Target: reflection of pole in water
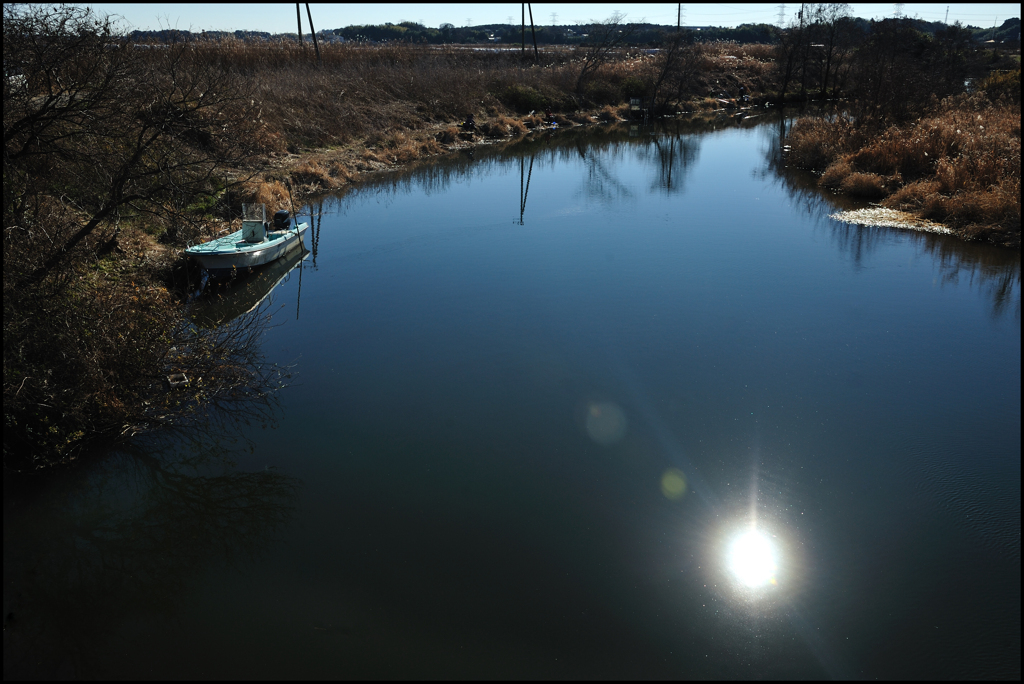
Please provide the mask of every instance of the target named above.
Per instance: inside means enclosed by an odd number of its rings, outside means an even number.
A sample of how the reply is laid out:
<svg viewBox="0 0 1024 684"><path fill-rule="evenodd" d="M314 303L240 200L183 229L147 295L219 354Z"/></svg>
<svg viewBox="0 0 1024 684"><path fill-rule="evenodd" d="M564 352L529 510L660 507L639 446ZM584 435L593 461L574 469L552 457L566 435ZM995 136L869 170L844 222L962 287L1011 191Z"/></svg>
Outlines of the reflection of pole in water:
<svg viewBox="0 0 1024 684"><path fill-rule="evenodd" d="M305 259L300 257L299 269L300 269L299 281L297 291L296 318L297 321L299 318L299 309L301 298L301 284L302 278L303 266ZM300 241L300 251L303 247ZM313 222L311 216L311 223Z"/></svg>
<svg viewBox="0 0 1024 684"><path fill-rule="evenodd" d="M524 186L525 159L521 157L520 160L521 179L520 198L520 218L519 225L524 225L523 216L525 211L526 201L528 194L530 179L532 176L532 168L535 156L531 156L529 170L526 174L525 189Z"/></svg>
<svg viewBox="0 0 1024 684"><path fill-rule="evenodd" d="M318 204L315 227L311 219L311 229L313 230L313 234L311 248L314 269L316 266L316 260L318 249L318 245L322 220L323 208L323 199Z"/></svg>

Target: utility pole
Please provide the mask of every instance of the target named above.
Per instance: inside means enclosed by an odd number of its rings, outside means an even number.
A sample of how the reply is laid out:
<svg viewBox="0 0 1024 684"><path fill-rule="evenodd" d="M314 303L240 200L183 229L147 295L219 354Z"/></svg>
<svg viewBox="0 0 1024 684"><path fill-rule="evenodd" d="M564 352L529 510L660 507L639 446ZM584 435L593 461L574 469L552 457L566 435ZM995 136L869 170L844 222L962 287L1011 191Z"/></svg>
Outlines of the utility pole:
<svg viewBox="0 0 1024 684"><path fill-rule="evenodd" d="M682 10L681 3L678 3L677 8L677 32L681 31L681 20Z"/></svg>
<svg viewBox="0 0 1024 684"><path fill-rule="evenodd" d="M532 14L532 3L526 3L529 13L531 21L531 31L532 35L535 54L535 62L539 61L539 57L536 39L534 20Z"/></svg>
<svg viewBox="0 0 1024 684"><path fill-rule="evenodd" d="M315 31L313 24L309 3L306 3L306 8L313 41L317 59L318 66L322 66L322 62Z"/></svg>
<svg viewBox="0 0 1024 684"><path fill-rule="evenodd" d="M521 53L524 58L525 56L525 22L526 2L521 3L522 15L522 46Z"/></svg>
<svg viewBox="0 0 1024 684"><path fill-rule="evenodd" d="M948 25L948 18L949 6L947 6L947 7L944 20L944 24Z"/></svg>
<svg viewBox="0 0 1024 684"><path fill-rule="evenodd" d="M302 44L301 17L300 7L300 3L296 3L297 21L298 28L297 33L298 40L301 46Z"/></svg>

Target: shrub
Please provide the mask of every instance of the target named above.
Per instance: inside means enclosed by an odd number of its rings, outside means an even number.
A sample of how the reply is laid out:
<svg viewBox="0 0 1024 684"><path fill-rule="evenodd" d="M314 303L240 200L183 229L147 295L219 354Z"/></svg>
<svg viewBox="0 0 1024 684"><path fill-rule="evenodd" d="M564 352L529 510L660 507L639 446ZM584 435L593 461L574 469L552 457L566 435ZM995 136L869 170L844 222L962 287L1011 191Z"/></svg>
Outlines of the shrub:
<svg viewBox="0 0 1024 684"><path fill-rule="evenodd" d="M542 111L546 102L545 96L532 86L512 84L504 88L496 94L497 99L503 104L520 113L528 113L532 111Z"/></svg>
<svg viewBox="0 0 1024 684"><path fill-rule="evenodd" d="M993 102L1002 97L1006 97L1009 101L1019 104L1021 100L1021 70L1019 69L1003 73L992 73L981 82L980 88Z"/></svg>
<svg viewBox="0 0 1024 684"><path fill-rule="evenodd" d="M610 105L605 105L597 114L598 119L605 122L617 121L619 117L616 109Z"/></svg>
<svg viewBox="0 0 1024 684"><path fill-rule="evenodd" d="M509 134L509 129L507 124L505 124L500 118L494 120L486 121L478 126L479 131L486 137L494 138L505 137Z"/></svg>
<svg viewBox="0 0 1024 684"><path fill-rule="evenodd" d="M300 184L310 186L316 188L329 188L334 186L335 184L329 172L316 161L306 161L291 172L291 176L294 181Z"/></svg>
<svg viewBox="0 0 1024 684"><path fill-rule="evenodd" d="M518 137L526 134L528 131L527 127L520 120L510 120L508 124L509 131L511 135Z"/></svg>
<svg viewBox="0 0 1024 684"><path fill-rule="evenodd" d="M790 133L788 139L791 149L789 156L790 163L798 167L819 170L825 169L841 155L849 151L852 140L851 132L852 124L848 120L841 118L833 120L805 118L799 120Z"/></svg>
<svg viewBox="0 0 1024 684"><path fill-rule="evenodd" d="M840 188L847 177L853 173L853 169L847 161L841 159L830 164L821 177L818 182L820 186L835 190Z"/></svg>
<svg viewBox="0 0 1024 684"><path fill-rule="evenodd" d="M922 180L905 185L887 198L883 204L888 207L896 209L918 211L922 210L928 202L938 195L940 184L933 180Z"/></svg>
<svg viewBox="0 0 1024 684"><path fill-rule="evenodd" d="M621 89L622 95L626 98L640 98L645 96L648 91L648 82L642 78L634 76L629 76L621 83Z"/></svg>
<svg viewBox="0 0 1024 684"><path fill-rule="evenodd" d="M457 142L459 135L459 130L454 126L451 126L436 134L435 138L439 142L445 144L451 144Z"/></svg>
<svg viewBox="0 0 1024 684"><path fill-rule="evenodd" d="M608 104L613 105L620 104L623 100L621 91L611 83L601 81L597 81L588 85L585 92L585 98L596 105Z"/></svg>
<svg viewBox="0 0 1024 684"><path fill-rule="evenodd" d="M867 198L879 198L885 196L886 192L885 185L882 178L876 174L870 173L866 173L854 172L846 177L841 183L840 188L843 192L856 196Z"/></svg>

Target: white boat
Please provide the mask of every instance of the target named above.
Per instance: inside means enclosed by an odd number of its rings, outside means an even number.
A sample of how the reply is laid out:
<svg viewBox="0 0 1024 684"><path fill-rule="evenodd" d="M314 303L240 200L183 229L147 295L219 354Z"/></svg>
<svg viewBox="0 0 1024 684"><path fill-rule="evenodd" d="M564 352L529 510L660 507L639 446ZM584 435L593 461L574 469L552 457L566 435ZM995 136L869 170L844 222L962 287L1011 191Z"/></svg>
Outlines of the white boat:
<svg viewBox="0 0 1024 684"><path fill-rule="evenodd" d="M265 205L243 205L243 218L242 229L233 233L187 249L184 253L197 259L203 268L214 278L228 277L273 262L302 242L303 236L308 229L308 224L293 222L286 211L277 211L272 224L266 221Z"/></svg>

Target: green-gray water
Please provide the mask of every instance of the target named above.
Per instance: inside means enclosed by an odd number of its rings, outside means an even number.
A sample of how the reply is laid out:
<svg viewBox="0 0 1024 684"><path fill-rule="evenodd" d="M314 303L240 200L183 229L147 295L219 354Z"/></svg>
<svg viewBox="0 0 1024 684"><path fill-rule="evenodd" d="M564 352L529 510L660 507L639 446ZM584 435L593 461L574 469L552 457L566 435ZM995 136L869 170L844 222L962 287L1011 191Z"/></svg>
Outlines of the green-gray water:
<svg viewBox="0 0 1024 684"><path fill-rule="evenodd" d="M782 167L779 123L694 132L680 127L567 131L514 145L482 149L374 182L313 206L312 255L280 283L260 309L274 314L261 344L269 361L293 366L291 384L270 404L186 435L141 442L26 494L5 477L5 677L230 678L462 677L869 678L1020 677L1020 255L931 234L844 225L827 218L836 205Z"/></svg>

